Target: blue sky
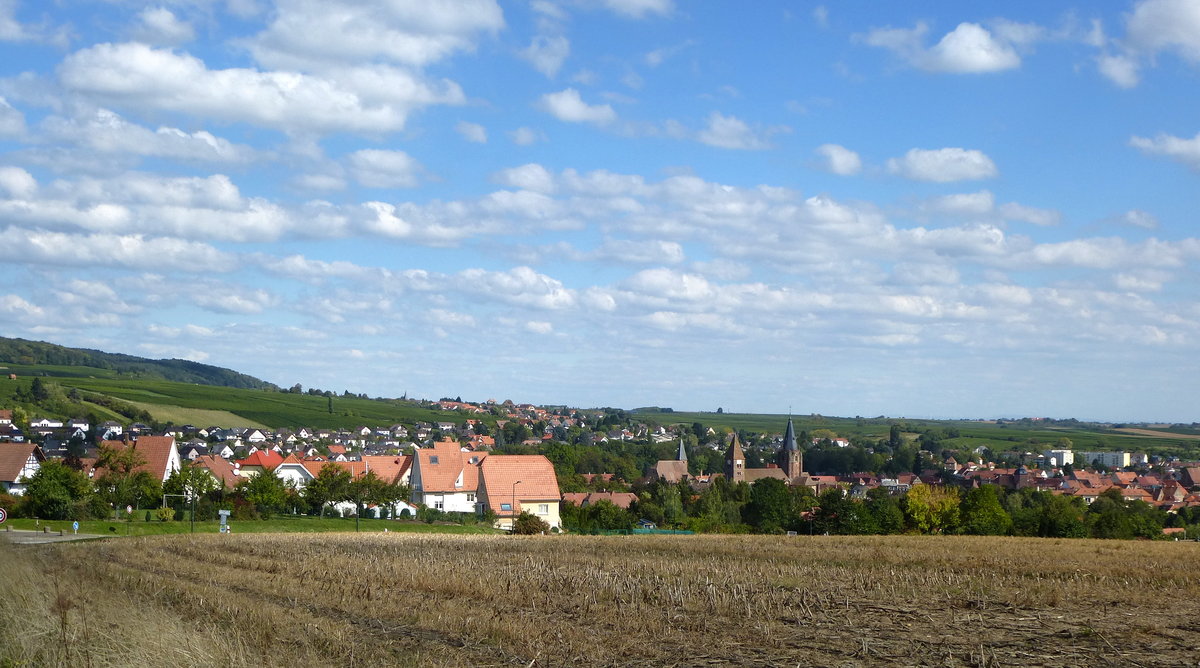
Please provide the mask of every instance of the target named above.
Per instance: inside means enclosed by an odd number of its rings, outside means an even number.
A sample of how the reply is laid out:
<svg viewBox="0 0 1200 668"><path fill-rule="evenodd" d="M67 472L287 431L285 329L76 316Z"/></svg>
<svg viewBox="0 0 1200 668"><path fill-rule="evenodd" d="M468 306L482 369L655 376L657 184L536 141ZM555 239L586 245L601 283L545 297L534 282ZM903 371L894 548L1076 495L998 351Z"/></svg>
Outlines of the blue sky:
<svg viewBox="0 0 1200 668"><path fill-rule="evenodd" d="M383 395L711 410L962 418L1029 415L1129 421L1195 421L1200 349L1200 244L1195 227L1200 191L1200 1L1064 3L682 3L669 0L456 1L222 0L46 2L0 0L0 334L154 357L182 357L233 368L277 383Z"/></svg>

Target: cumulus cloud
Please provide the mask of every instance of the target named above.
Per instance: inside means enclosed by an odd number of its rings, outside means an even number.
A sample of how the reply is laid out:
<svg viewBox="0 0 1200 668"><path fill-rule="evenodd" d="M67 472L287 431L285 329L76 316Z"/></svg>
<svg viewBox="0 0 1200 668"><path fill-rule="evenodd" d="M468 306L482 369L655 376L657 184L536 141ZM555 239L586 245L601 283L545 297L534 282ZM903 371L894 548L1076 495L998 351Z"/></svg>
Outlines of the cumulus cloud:
<svg viewBox="0 0 1200 668"><path fill-rule="evenodd" d="M25 133L25 124L24 115L18 110L13 107L0 95L0 138L22 138Z"/></svg>
<svg viewBox="0 0 1200 668"><path fill-rule="evenodd" d="M925 47L925 38L929 31L928 24L919 23L913 28L876 28L857 38L865 44L890 50L913 66L926 71L953 73L984 73L1001 71L1019 67L1022 61L1015 46L1033 43L1040 35L1040 30L1035 26L1005 22L1000 23L995 33L977 23L963 22L944 36L932 47Z"/></svg>
<svg viewBox="0 0 1200 668"><path fill-rule="evenodd" d="M68 55L58 69L60 81L69 90L116 104L198 115L206 118L245 122L276 129L316 132L343 131L373 134L403 129L410 112L432 104L459 104L465 99L461 89L451 81L430 83L407 71L383 65L367 66L327 71L327 76L237 68L211 70L197 57L138 43L99 44Z"/></svg>
<svg viewBox="0 0 1200 668"><path fill-rule="evenodd" d="M567 88L562 91L546 94L540 98L539 107L563 122L605 124L613 122L618 117L610 105L590 105L584 102L576 88Z"/></svg>
<svg viewBox="0 0 1200 668"><path fill-rule="evenodd" d="M135 37L140 41L147 43L172 46L191 41L195 36L193 27L189 22L181 20L171 11L164 7L151 7L143 10L138 16L139 22L134 31Z"/></svg>
<svg viewBox="0 0 1200 668"><path fill-rule="evenodd" d="M521 127L509 133L511 139L516 145L525 146L531 145L540 141L545 141L545 136L541 131L526 127Z"/></svg>
<svg viewBox="0 0 1200 668"><path fill-rule="evenodd" d="M454 276L454 283L459 290L486 298L497 299L509 304L547 310L560 310L574 307L578 300L573 291L564 287L560 281L549 276L538 273L529 267L519 266L507 271L489 271L481 269L468 269Z"/></svg>
<svg viewBox="0 0 1200 668"><path fill-rule="evenodd" d="M487 143L488 138L486 128L481 125L464 121L460 121L455 127L456 132L466 140L475 143Z"/></svg>
<svg viewBox="0 0 1200 668"><path fill-rule="evenodd" d="M950 182L964 180L975 180L995 177L999 173L991 159L981 151L951 147L931 150L919 149L911 149L901 158L890 158L886 166L890 172L913 180L936 182Z"/></svg>
<svg viewBox="0 0 1200 668"><path fill-rule="evenodd" d="M50 265L85 267L97 266L148 269L160 268L189 273L203 274L233 270L233 257L206 244L170 238L148 238L142 235L74 234L24 229L10 226L3 233L6 243L0 246L0 259L15 264Z"/></svg>
<svg viewBox="0 0 1200 668"><path fill-rule="evenodd" d="M814 151L824 159L823 169L832 173L845 176L857 174L861 171L862 163L859 155L854 151L836 144L823 144Z"/></svg>
<svg viewBox="0 0 1200 668"><path fill-rule="evenodd" d="M0 190L12 198L26 200L33 197L37 190L37 182L31 174L22 168L9 166L0 166Z"/></svg>
<svg viewBox="0 0 1200 668"><path fill-rule="evenodd" d="M1194 169L1200 170L1200 133L1189 139L1161 133L1152 139L1133 135L1129 141L1130 145L1149 155L1160 155L1182 163Z"/></svg>
<svg viewBox="0 0 1200 668"><path fill-rule="evenodd" d="M1146 211L1134 209L1126 212L1119 217L1120 222L1135 227L1146 229L1156 229L1159 224L1158 219L1152 214Z"/></svg>
<svg viewBox="0 0 1200 668"><path fill-rule="evenodd" d="M1097 66L1101 74L1118 86L1126 89L1136 87L1140 81L1139 72L1139 66L1136 60L1128 55L1124 54L1113 55L1109 54L1102 54L1097 57Z"/></svg>
<svg viewBox="0 0 1200 668"><path fill-rule="evenodd" d="M408 188L418 186L421 169L420 164L404 151L369 149L353 152L348 158L348 165L355 179L364 186L376 188Z"/></svg>
<svg viewBox="0 0 1200 668"><path fill-rule="evenodd" d="M530 45L521 51L519 55L533 65L535 69L550 78L555 77L568 56L570 52L570 42L566 37L559 35L553 36L539 35L534 37Z"/></svg>
<svg viewBox="0 0 1200 668"><path fill-rule="evenodd" d="M425 2L363 3L352 0L281 0L276 6L271 24L248 43L259 63L275 68L308 71L321 70L330 62L352 63L386 61L410 67L422 67L446 58L455 53L473 50L479 34L497 34L505 25L502 9L494 0L432 0Z"/></svg>
<svg viewBox="0 0 1200 668"><path fill-rule="evenodd" d="M754 130L745 122L733 116L727 116L715 111L709 115L706 127L697 134L697 139L702 143L721 148L747 150L758 150L769 148L770 144L767 138L768 133Z"/></svg>
<svg viewBox="0 0 1200 668"><path fill-rule="evenodd" d="M1159 53L1171 53L1194 66L1200 66L1200 6L1190 0L1142 0L1135 3L1133 11L1125 15L1125 34L1123 39L1113 41L1111 48L1116 51L1112 53L1101 31L1090 43L1105 49L1096 59L1098 71L1117 86L1124 88L1134 88L1140 83L1140 71L1143 66L1155 64Z"/></svg>
<svg viewBox="0 0 1200 668"><path fill-rule="evenodd" d="M556 188L556 177L542 166L535 163L530 163L522 166L506 169L494 174L492 178L495 182L508 186L541 193L552 193Z"/></svg>
<svg viewBox="0 0 1200 668"><path fill-rule="evenodd" d="M50 117L43 121L42 127L48 136L57 140L70 142L104 153L118 153L192 161L239 163L250 162L258 157L258 151L248 146L236 144L202 130L190 133L173 127L160 127L154 130L129 122L118 114L106 109L97 109L92 115L75 118Z"/></svg>

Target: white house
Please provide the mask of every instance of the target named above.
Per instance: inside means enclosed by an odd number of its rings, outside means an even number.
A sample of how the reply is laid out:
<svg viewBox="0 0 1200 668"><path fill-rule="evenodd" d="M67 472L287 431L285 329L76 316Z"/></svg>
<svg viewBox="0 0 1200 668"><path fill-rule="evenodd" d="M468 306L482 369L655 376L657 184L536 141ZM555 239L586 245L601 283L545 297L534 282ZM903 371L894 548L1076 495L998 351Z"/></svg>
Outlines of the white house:
<svg viewBox="0 0 1200 668"><path fill-rule="evenodd" d="M428 448L417 450L414 456L411 475L412 493L411 499L413 503L449 512L475 513L479 480L479 465L487 454L474 452L464 452L456 441L441 441Z"/></svg>
<svg viewBox="0 0 1200 668"><path fill-rule="evenodd" d="M0 446L0 489L10 494L21 495L25 492L28 478L36 474L45 458L41 450L37 445L30 443L12 443Z"/></svg>

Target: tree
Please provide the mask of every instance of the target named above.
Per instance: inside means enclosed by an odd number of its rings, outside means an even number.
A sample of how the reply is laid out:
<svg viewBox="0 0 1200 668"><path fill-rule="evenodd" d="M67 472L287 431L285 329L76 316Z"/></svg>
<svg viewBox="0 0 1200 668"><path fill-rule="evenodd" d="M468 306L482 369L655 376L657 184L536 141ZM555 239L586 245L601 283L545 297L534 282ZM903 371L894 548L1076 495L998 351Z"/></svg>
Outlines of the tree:
<svg viewBox="0 0 1200 668"><path fill-rule="evenodd" d="M311 509L316 509L323 518L326 505L349 499L352 475L346 468L339 466L335 463L331 462L325 464L314 479L308 482L304 488L303 495Z"/></svg>
<svg viewBox="0 0 1200 668"><path fill-rule="evenodd" d="M550 525L535 515L523 511L514 522L513 526L512 533L518 535L534 535L546 533L550 530Z"/></svg>
<svg viewBox="0 0 1200 668"><path fill-rule="evenodd" d="M764 533L779 533L785 530L793 529L798 517L791 494L783 481L775 478L764 478L755 482L750 488L750 501L743 510L745 521Z"/></svg>
<svg viewBox="0 0 1200 668"><path fill-rule="evenodd" d="M23 513L35 517L58 520L77 518L81 516L81 510L91 495L91 483L85 475L56 460L47 460L41 464L38 470L28 481L23 507Z"/></svg>
<svg viewBox="0 0 1200 668"><path fill-rule="evenodd" d="M953 530L958 525L959 511L959 498L956 490L936 485L920 484L912 487L905 496L905 513L911 526L922 533L939 534Z"/></svg>
<svg viewBox="0 0 1200 668"><path fill-rule="evenodd" d="M1007 535L1012 531L1013 520L1001 505L999 487L985 484L968 492L961 503L962 532L975 535Z"/></svg>
<svg viewBox="0 0 1200 668"><path fill-rule="evenodd" d="M238 483L234 493L253 506L256 513L266 520L286 508L290 495L291 490L286 482L275 475L274 470L265 470Z"/></svg>
<svg viewBox="0 0 1200 668"><path fill-rule="evenodd" d="M131 506L139 507L143 501L157 500L163 493L162 484L141 467L145 465L145 460L133 447L111 446L102 446L99 450L97 466L104 471L95 484L103 499L115 507Z"/></svg>
<svg viewBox="0 0 1200 668"><path fill-rule="evenodd" d="M363 508L367 505L381 505L390 503L395 501L399 492L395 486L389 484L378 477L374 471L367 471L364 475L352 481L348 489L348 499L356 504L356 515L361 517Z"/></svg>
<svg viewBox="0 0 1200 668"><path fill-rule="evenodd" d="M192 464L188 464L173 472L163 484L163 490L165 494L179 494L190 500L205 496L219 489L220 484L205 468Z"/></svg>

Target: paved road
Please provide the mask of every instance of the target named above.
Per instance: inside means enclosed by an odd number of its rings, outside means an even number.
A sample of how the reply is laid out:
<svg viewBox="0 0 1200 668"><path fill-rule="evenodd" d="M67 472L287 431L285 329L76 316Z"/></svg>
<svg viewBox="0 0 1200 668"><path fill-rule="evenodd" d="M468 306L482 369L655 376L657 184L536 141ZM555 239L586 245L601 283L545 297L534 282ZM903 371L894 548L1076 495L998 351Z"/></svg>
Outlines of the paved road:
<svg viewBox="0 0 1200 668"><path fill-rule="evenodd" d="M61 536L56 531L47 534L41 531L25 530L6 530L0 529L0 539L6 539L16 544L42 544L101 538L105 536L93 534L73 534L67 531Z"/></svg>

